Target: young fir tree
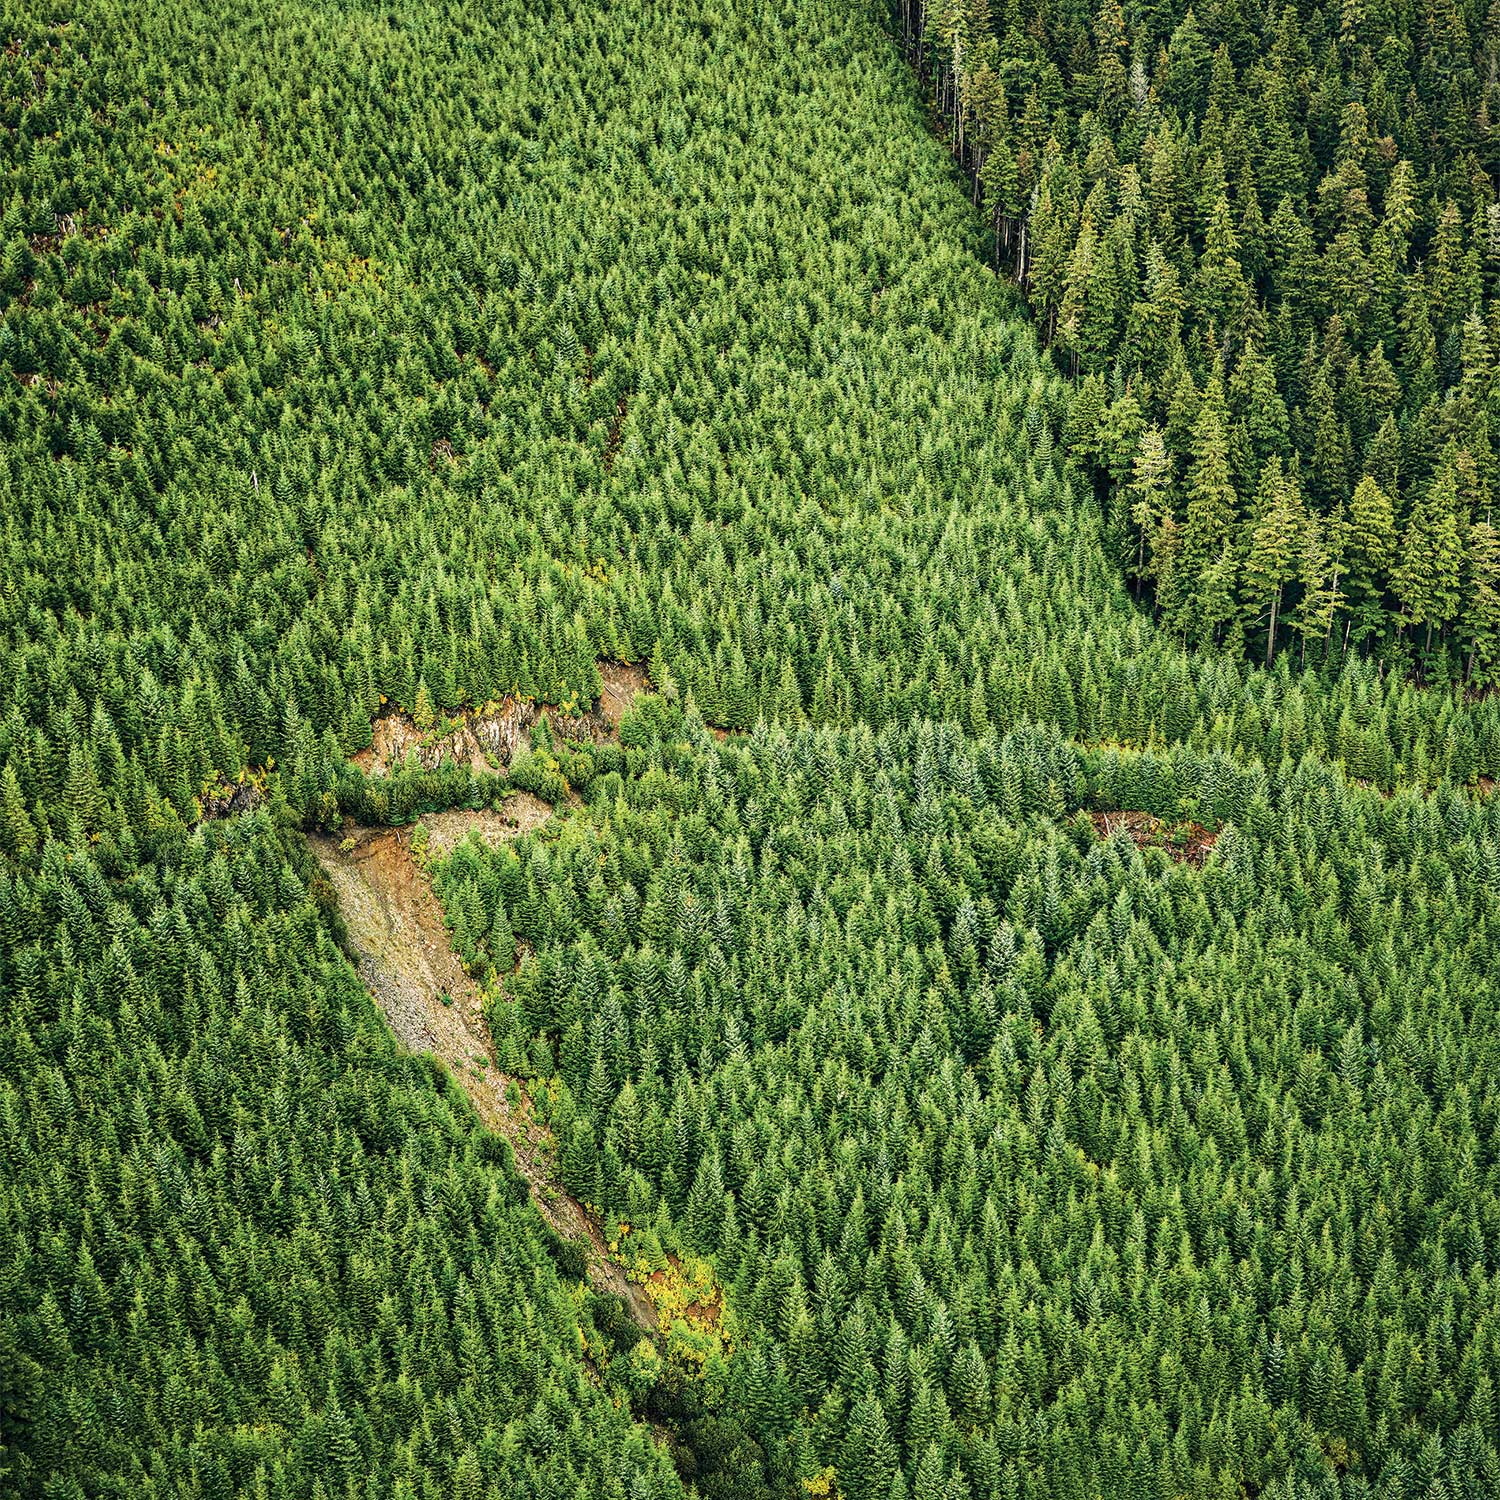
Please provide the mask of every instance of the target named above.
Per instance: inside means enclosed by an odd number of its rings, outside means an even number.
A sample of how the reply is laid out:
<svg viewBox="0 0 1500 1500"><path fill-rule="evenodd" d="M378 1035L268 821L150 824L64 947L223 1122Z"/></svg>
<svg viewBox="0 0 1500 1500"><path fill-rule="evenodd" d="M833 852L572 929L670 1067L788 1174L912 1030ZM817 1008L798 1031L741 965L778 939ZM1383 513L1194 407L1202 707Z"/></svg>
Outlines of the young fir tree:
<svg viewBox="0 0 1500 1500"><path fill-rule="evenodd" d="M1193 453L1186 480L1186 501L1177 566L1183 576L1179 589L1182 602L1171 624L1179 633L1205 640L1215 638L1230 617L1233 598L1233 551L1238 501L1229 473L1227 428L1222 386L1216 372L1205 391L1195 426Z"/></svg>
<svg viewBox="0 0 1500 1500"><path fill-rule="evenodd" d="M1350 640L1356 645L1381 631L1386 619L1384 601L1396 550L1394 507L1390 498L1373 477L1366 475L1355 489L1349 509L1349 539L1346 586L1351 610Z"/></svg>
<svg viewBox="0 0 1500 1500"><path fill-rule="evenodd" d="M1466 556L1465 581L1459 626L1468 650L1467 676L1480 685L1493 685L1500 676L1500 531L1487 519L1475 521L1470 527Z"/></svg>
<svg viewBox="0 0 1500 1500"><path fill-rule="evenodd" d="M1159 544L1162 524L1171 517L1171 464L1160 428L1150 425L1141 434L1133 465L1129 492L1131 521L1136 529L1137 543L1133 571L1138 586L1149 578L1160 579L1162 572Z"/></svg>

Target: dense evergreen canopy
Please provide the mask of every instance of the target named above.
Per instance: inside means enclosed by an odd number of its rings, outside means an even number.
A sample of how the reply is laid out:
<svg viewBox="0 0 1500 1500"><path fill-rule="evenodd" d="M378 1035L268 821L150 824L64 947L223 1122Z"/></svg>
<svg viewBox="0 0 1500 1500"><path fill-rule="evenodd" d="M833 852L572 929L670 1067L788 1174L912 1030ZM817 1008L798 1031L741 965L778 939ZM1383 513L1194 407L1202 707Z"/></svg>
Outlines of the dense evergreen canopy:
<svg viewBox="0 0 1500 1500"><path fill-rule="evenodd" d="M1357 651L1443 679L1500 682L1500 540L1495 533L1500 435L1500 11L1491 0L1276 5L1258 0L1080 5L1014 0L898 0L895 23L948 123L951 141L995 227L997 256L1020 280L1059 362L1082 380L1068 435L1070 450L1112 495L1112 548L1134 578L1152 587L1159 616L1180 637L1249 642L1268 659L1284 644L1318 660Z"/></svg>
<svg viewBox="0 0 1500 1500"><path fill-rule="evenodd" d="M473 6L0 2L0 1111L0 1486L24 1496L660 1496L842 1493L846 1500L1101 1493L1482 1495L1495 1489L1497 1120L1493 957L1500 709L1354 653L1316 671L1185 647L1132 605L1101 505L1063 459L1080 406L1035 344L879 14L843 0ZM559 1140L558 1170L643 1265L680 1250L706 1256L726 1285L738 1343L693 1383L655 1364L528 1203L506 1153L437 1070L398 1052L337 945L338 921L296 830L491 799L506 780L450 765L370 779L349 763L384 707L420 724L512 694L578 708L598 695L600 658L645 662L662 696L589 754L539 740L513 777L559 802L555 822L508 853L464 848L437 870L461 953L492 981L491 1025L504 1067L527 1077ZM1084 809L1148 812L1213 852L1183 864L1094 833ZM1196 516L1235 510L1241 452L1230 431L1191 489ZM1405 492L1442 533L1468 471ZM676 1426L675 1466L640 1417ZM1290 451L1274 505L1297 511Z"/></svg>
<svg viewBox="0 0 1500 1500"><path fill-rule="evenodd" d="M499 854L467 845L442 874L462 951L509 971L518 936L532 948L491 1015L502 1059L519 1071L555 1054L560 1087L552 1111L565 1183L645 1235L712 1255L753 1335L735 1362L736 1392L776 1480L833 1464L849 1500L980 1495L1490 1494L1500 1481L1495 1384L1500 1375L1500 1033L1494 1024L1500 804L1355 790L1311 758L1273 777L1211 753L1080 752L1050 731L969 740L953 726L757 733L743 744L718 746L696 719L656 710L627 725L627 750L603 756L585 813ZM1186 808L1224 828L1201 870L1094 830L1077 806L1136 807L1175 821Z"/></svg>

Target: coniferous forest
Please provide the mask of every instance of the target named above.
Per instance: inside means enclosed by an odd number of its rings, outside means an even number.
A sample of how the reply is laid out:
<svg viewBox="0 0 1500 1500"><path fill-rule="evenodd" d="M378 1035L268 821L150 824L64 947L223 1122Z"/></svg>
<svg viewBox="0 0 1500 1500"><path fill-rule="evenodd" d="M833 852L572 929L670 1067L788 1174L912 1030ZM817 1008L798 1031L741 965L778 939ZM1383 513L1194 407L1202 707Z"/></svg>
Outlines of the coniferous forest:
<svg viewBox="0 0 1500 1500"><path fill-rule="evenodd" d="M29 1499L538 1500L1482 1500L1500 1481L1500 520L1497 13L1480 5L934 5L835 0L266 1L0 0L0 1493ZM405 1041L342 875L371 847L438 913L488 1047L468 1068ZM466 996L428 986L438 1021Z"/></svg>
<svg viewBox="0 0 1500 1500"><path fill-rule="evenodd" d="M897 0L901 35L994 234L993 255L1020 283L1060 367L1081 379L1067 434L1071 453L1109 499L1109 547L1173 635L1248 647L1269 663L1280 648L1326 660L1357 652L1431 680L1493 686L1500 680L1500 376L1500 9L1485 0L1262 6L1252 0L1066 7L1004 0Z"/></svg>

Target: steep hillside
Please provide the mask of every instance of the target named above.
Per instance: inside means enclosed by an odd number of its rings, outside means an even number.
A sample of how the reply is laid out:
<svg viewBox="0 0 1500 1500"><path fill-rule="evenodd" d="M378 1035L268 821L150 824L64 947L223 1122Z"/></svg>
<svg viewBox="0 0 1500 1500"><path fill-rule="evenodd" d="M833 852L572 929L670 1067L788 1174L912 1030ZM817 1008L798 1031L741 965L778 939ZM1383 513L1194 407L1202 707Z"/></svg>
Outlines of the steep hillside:
<svg viewBox="0 0 1500 1500"><path fill-rule="evenodd" d="M1493 1487L1497 1202L1492 903L1500 721L1495 702L1415 689L1355 660L1334 680L1184 652L1133 608L1106 553L1101 512L1059 458L1066 392L984 260L982 230L876 13L842 0L614 4L0 3L0 278L0 1267L0 1484L16 1495L669 1497L1075 1495L1152 1482L1165 1494L1477 1494ZM435 867L458 955L487 989L495 1058L558 1145L553 1169L658 1314L657 1341L585 1282L586 1258L549 1230L507 1145L440 1067L398 1048L349 957L374 953L305 845L440 809L502 813L517 788L559 811L508 851L460 847ZM1088 812L1113 812L1168 853L1096 841ZM644 668L661 695L604 731Z"/></svg>
<svg viewBox="0 0 1500 1500"><path fill-rule="evenodd" d="M954 725L759 732L726 745L658 701L626 728L633 751L603 763L584 810L500 850L460 845L437 877L465 955L508 972L518 937L526 953L489 1008L498 1056L514 1069L556 1063L551 1117L564 1183L623 1226L627 1263L696 1252L712 1259L745 1336L729 1376L773 1494L831 1470L843 1496L1366 1494L1484 1496L1500 1477L1494 1406L1500 1347L1500 1054L1496 1024L1500 810L1454 793L1386 799L1310 762L1284 775L1199 752L1082 751L1044 730L968 739Z"/></svg>

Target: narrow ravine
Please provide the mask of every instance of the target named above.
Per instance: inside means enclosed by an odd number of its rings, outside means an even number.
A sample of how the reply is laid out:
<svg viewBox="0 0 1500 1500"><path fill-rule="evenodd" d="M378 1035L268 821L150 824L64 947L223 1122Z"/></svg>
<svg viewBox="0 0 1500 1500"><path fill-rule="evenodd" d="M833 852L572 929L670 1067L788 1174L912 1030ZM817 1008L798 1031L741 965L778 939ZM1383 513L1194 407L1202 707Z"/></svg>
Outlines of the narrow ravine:
<svg viewBox="0 0 1500 1500"><path fill-rule="evenodd" d="M596 1291L619 1295L640 1327L654 1332L658 1318L649 1297L608 1257L599 1224L554 1179L551 1134L533 1117L523 1084L517 1083L518 1103L511 1103L510 1080L497 1065L478 990L452 948L440 905L426 873L412 855L412 829L349 827L340 836L312 835L308 843L333 888L357 970L397 1039L412 1052L434 1055L467 1093L485 1127L506 1137L540 1215L558 1235L578 1245L585 1255L589 1280ZM546 821L553 809L528 793L514 793L499 812L455 810L424 818L433 855L450 851L472 831L491 841L509 840Z"/></svg>

